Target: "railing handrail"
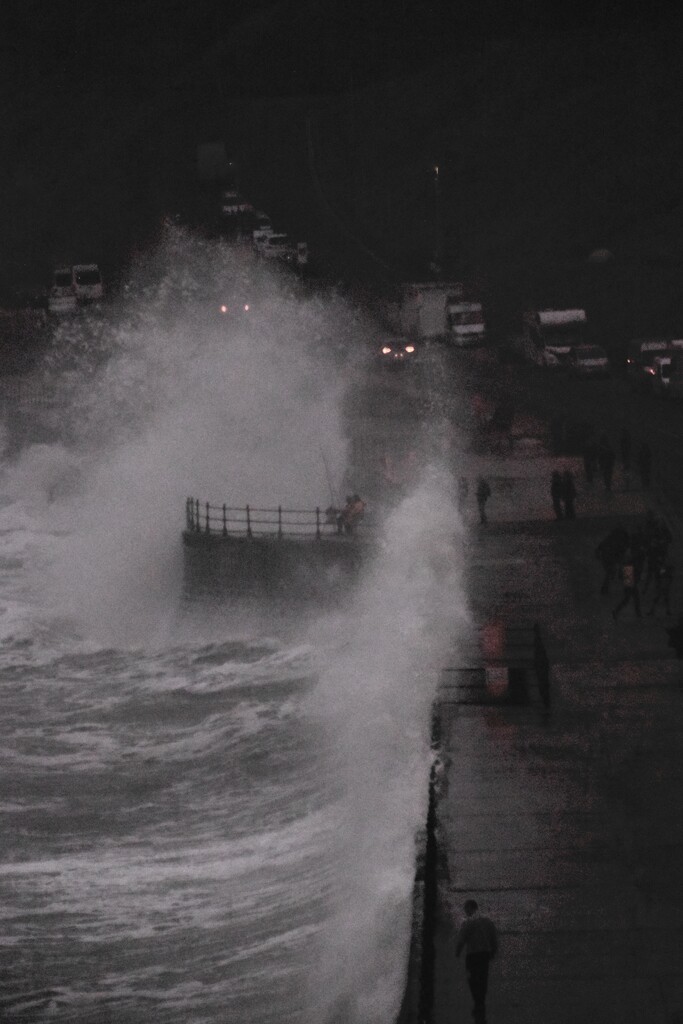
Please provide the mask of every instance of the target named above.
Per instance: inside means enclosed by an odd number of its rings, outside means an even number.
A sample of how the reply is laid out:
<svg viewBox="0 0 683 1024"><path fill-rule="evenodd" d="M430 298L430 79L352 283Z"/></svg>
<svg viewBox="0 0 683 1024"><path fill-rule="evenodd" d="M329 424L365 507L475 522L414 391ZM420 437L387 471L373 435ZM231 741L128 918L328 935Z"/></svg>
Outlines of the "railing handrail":
<svg viewBox="0 0 683 1024"><path fill-rule="evenodd" d="M186 503L186 527L189 532L226 536L262 537L269 536L277 538L309 536L318 539L323 535L335 535L339 532L337 521L338 510L323 510L319 507L312 509L273 507L232 506L201 501L193 497L188 497Z"/></svg>

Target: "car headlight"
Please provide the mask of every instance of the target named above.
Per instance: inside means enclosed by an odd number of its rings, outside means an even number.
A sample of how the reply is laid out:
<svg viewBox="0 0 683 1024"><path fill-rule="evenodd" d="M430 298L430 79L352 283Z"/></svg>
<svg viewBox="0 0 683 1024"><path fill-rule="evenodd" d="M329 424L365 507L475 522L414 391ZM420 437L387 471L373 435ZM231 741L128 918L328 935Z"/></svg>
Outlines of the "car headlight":
<svg viewBox="0 0 683 1024"><path fill-rule="evenodd" d="M415 347L413 345L409 345L405 347L405 349L406 353L410 353L411 354L415 351Z"/></svg>
<svg viewBox="0 0 683 1024"><path fill-rule="evenodd" d="M382 354L386 355L391 354L392 350L390 346L389 346L384 345L382 349Z"/></svg>

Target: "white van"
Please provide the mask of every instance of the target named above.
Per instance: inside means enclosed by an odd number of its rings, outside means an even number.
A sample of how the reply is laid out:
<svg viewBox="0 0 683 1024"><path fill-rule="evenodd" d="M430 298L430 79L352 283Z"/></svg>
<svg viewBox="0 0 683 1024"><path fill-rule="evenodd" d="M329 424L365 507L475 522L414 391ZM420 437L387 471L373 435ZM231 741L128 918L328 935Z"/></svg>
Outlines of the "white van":
<svg viewBox="0 0 683 1024"><path fill-rule="evenodd" d="M610 372L610 364L606 351L598 344L582 344L572 348L569 355L569 365L574 375L581 377L591 377L608 376Z"/></svg>
<svg viewBox="0 0 683 1024"><path fill-rule="evenodd" d="M85 305L95 302L101 301L104 295L104 290L101 273L97 264L96 263L73 265L73 279L76 298L79 304Z"/></svg>
<svg viewBox="0 0 683 1024"><path fill-rule="evenodd" d="M48 312L55 315L63 315L73 313L77 308L77 301L72 270L71 266L60 266L55 268L50 289L48 295Z"/></svg>

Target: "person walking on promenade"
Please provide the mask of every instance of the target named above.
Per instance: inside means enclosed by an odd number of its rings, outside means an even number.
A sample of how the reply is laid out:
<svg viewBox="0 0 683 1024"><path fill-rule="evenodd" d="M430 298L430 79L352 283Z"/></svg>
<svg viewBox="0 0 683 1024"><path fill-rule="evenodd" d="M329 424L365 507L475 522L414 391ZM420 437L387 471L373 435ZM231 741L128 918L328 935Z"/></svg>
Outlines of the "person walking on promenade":
<svg viewBox="0 0 683 1024"><path fill-rule="evenodd" d="M544 708L547 713L550 709L550 664L547 652L541 636L540 626L538 622L533 625L534 639L534 669L536 676L539 692Z"/></svg>
<svg viewBox="0 0 683 1024"><path fill-rule="evenodd" d="M563 472L562 479L562 498L564 505L564 511L566 519L573 520L576 518L575 509L576 489L572 472L567 469Z"/></svg>
<svg viewBox="0 0 683 1024"><path fill-rule="evenodd" d="M650 446L647 442L643 442L640 446L638 453L638 465L642 488L646 490L650 488L651 484L652 460L652 454Z"/></svg>
<svg viewBox="0 0 683 1024"><path fill-rule="evenodd" d="M646 543L647 570L643 586L643 594L649 589L650 584L656 580L660 570L666 561L670 544L672 540L672 534L664 519L660 517L655 517L651 510L648 510L644 528Z"/></svg>
<svg viewBox="0 0 683 1024"><path fill-rule="evenodd" d="M600 592L603 596L609 594L610 584L615 575L617 567L628 549L629 545L629 535L625 527L615 527L597 546L595 554L602 566L604 574Z"/></svg>
<svg viewBox="0 0 683 1024"><path fill-rule="evenodd" d="M465 966L468 984L474 1001L473 1016L477 1024L486 1024L486 998L488 986L489 963L496 955L498 948L498 938L496 929L492 921L487 917L479 914L478 903L473 899L467 899L463 906L465 918L458 932L455 955L459 958L461 951L465 949Z"/></svg>
<svg viewBox="0 0 683 1024"><path fill-rule="evenodd" d="M651 607L647 612L648 616L653 615L655 610L661 601L664 603L665 611L667 616L671 616L670 596L674 574L674 570L671 561L666 560L659 566L655 579L655 591Z"/></svg>
<svg viewBox="0 0 683 1024"><path fill-rule="evenodd" d="M561 520L564 516L564 512L562 503L563 493L563 483L561 474L558 470L552 471L550 491L553 508L556 520Z"/></svg>
<svg viewBox="0 0 683 1024"><path fill-rule="evenodd" d="M611 492L614 467L616 456L615 452L608 440L607 436L603 433L600 438L598 444L598 463L605 487L608 492Z"/></svg>
<svg viewBox="0 0 683 1024"><path fill-rule="evenodd" d="M480 523L487 524L486 508L486 504L491 494L491 489L487 480L482 476L480 476L477 483L476 496L480 519Z"/></svg>
<svg viewBox="0 0 683 1024"><path fill-rule="evenodd" d="M640 596L635 577L635 570L632 557L629 550L624 558L622 566L622 574L623 594L621 600L612 611L612 615L615 621L616 621L621 610L631 601L633 601L636 615L639 619L641 615Z"/></svg>

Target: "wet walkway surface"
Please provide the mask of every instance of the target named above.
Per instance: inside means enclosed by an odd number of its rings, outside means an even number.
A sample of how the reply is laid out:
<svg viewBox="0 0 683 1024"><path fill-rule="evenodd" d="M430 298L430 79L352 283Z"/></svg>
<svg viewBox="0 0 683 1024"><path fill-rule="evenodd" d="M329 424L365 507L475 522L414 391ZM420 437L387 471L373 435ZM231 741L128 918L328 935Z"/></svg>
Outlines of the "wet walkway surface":
<svg viewBox="0 0 683 1024"><path fill-rule="evenodd" d="M436 960L434 1022L451 1024L472 1019L463 961L455 959L455 935L464 899L473 896L498 925L502 950L490 969L488 1024L683 1024L683 665L668 645L664 610L648 617L649 595L644 598L642 619L628 606L615 623L611 613L622 592L617 582L608 596L599 595L602 574L594 548L616 523L632 528L650 507L665 516L674 535L672 554L680 576L683 544L679 524L653 497L616 480L612 495L597 483L587 488L577 460L552 458L537 452L471 457L464 468L471 480L483 472L492 483L487 526L479 526L475 507L469 507L468 566L472 621L469 635L457 640L441 676L438 702L445 773L438 800L439 844L448 866L441 869ZM555 521L549 499L551 469L573 469L579 491L576 521ZM531 666L533 622L539 622L551 664L551 707L546 713ZM672 592L672 612L683 610L683 589L678 578Z"/></svg>

